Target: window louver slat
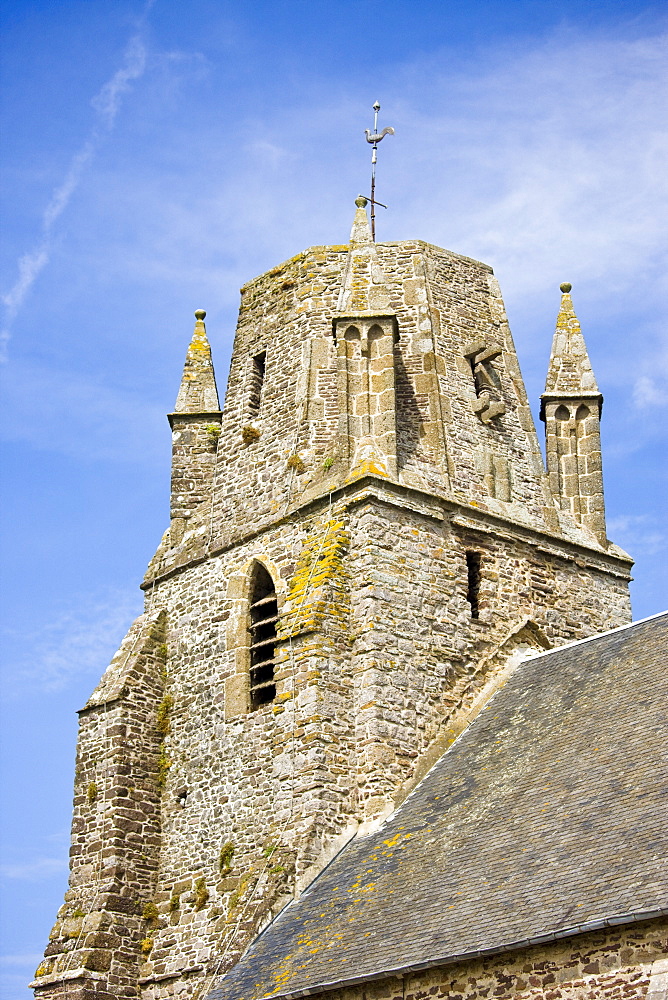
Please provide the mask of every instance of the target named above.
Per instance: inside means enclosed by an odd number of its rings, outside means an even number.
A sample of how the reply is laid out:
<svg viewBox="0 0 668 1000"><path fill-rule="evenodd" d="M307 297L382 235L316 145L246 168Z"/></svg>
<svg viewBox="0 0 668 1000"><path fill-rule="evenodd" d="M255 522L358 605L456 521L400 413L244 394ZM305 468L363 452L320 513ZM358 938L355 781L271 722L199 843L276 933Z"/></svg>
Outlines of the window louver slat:
<svg viewBox="0 0 668 1000"><path fill-rule="evenodd" d="M251 625L250 628L254 631L265 625L271 624L275 623L278 619L278 615L273 615L273 616L265 618Z"/></svg>

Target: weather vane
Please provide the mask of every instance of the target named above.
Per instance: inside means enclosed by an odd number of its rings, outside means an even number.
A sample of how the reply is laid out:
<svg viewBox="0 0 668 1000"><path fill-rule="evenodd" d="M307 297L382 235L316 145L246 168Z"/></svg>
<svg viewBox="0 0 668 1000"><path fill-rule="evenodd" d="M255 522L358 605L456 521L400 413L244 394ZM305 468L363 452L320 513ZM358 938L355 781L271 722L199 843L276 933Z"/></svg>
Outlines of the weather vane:
<svg viewBox="0 0 668 1000"><path fill-rule="evenodd" d="M373 105L374 115L374 128L372 134L367 128L365 131L366 141L372 145L372 150L371 195L371 228L372 238L375 242L375 206L378 204L385 208L388 207L375 200L375 173L377 158L377 147L379 142L383 139L386 134L394 134L395 130L391 127L386 127L378 134L378 113L380 109L380 105L377 100Z"/></svg>

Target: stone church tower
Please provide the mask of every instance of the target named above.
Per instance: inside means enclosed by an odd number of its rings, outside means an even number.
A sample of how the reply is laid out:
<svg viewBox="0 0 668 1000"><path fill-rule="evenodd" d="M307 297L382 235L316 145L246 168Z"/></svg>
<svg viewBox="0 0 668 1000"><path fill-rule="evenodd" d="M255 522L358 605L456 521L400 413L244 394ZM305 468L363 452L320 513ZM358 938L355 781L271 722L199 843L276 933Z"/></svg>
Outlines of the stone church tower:
<svg viewBox="0 0 668 1000"><path fill-rule="evenodd" d="M136 621L80 716L69 887L33 986L42 999L202 997L289 898L296 896L351 837L370 831L401 802L523 656L629 622L629 557L605 538L599 431L601 399L565 284L542 411L547 437L546 473L498 285L489 266L416 240L376 245L371 239L364 200L359 198L349 245L312 247L244 286L224 407L221 411L202 311L198 311L174 413L171 521L145 577L146 612Z"/></svg>

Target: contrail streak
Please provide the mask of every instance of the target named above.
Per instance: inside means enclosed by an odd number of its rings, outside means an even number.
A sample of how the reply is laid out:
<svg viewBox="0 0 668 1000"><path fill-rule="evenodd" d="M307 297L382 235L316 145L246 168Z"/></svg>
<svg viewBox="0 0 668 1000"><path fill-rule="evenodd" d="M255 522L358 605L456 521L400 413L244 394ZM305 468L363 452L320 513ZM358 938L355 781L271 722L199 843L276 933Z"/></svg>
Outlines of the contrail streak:
<svg viewBox="0 0 668 1000"><path fill-rule="evenodd" d="M0 332L0 359L4 360L12 326L25 299L38 276L50 259L52 233L55 224L67 207L95 153L102 140L112 129L121 106L123 96L131 89L131 84L143 74L146 64L146 50L141 36L138 32L130 38L125 50L122 65L101 88L91 101L95 114L95 120L89 135L79 150L73 156L64 179L54 190L50 200L43 213L40 239L32 250L21 256L17 263L18 277L9 291L1 296L1 300L5 307L4 327ZM154 1L149 0L139 23L143 22Z"/></svg>

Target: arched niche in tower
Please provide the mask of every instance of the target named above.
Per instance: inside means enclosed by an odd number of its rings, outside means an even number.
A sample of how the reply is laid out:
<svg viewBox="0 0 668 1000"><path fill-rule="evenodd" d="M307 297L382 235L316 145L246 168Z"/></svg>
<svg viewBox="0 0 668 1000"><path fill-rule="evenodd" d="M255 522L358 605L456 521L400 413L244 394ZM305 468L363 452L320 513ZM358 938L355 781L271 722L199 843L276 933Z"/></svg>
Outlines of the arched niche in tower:
<svg viewBox="0 0 668 1000"><path fill-rule="evenodd" d="M341 453L346 455L350 464L383 475L396 476L396 424L394 346L398 336L396 315L351 315L334 318L333 331L337 349L339 416L339 429Z"/></svg>

